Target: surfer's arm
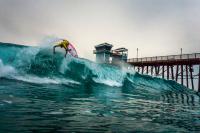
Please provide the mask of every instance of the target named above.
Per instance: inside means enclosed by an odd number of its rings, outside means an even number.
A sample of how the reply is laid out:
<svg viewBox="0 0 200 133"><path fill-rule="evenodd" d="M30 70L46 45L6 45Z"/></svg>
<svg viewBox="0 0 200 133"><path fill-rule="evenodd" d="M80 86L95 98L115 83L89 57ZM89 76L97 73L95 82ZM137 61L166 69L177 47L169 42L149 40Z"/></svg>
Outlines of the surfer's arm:
<svg viewBox="0 0 200 133"><path fill-rule="evenodd" d="M53 47L53 52L55 55L55 49L56 47L60 47L60 44L56 45Z"/></svg>

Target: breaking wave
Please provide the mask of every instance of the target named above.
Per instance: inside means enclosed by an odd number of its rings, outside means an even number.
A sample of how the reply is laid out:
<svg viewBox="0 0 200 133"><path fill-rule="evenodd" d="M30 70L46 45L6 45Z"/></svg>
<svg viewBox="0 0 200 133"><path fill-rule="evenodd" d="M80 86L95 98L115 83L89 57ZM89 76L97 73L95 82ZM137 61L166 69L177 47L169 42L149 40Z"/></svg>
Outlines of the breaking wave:
<svg viewBox="0 0 200 133"><path fill-rule="evenodd" d="M122 87L133 88L136 86L142 86L149 92L158 92L170 90L171 91L188 91L182 86L172 81L169 81L153 77L146 75L141 75L133 71L127 69L114 66L106 64L98 64L89 60L80 58L75 58L70 56L64 57L62 52L57 52L54 56L53 54L51 45L47 45L42 47L27 47L15 45L2 44L0 50L0 77L9 78L26 82L34 83L39 84L83 84L88 82L92 84L96 83L116 87Z"/></svg>

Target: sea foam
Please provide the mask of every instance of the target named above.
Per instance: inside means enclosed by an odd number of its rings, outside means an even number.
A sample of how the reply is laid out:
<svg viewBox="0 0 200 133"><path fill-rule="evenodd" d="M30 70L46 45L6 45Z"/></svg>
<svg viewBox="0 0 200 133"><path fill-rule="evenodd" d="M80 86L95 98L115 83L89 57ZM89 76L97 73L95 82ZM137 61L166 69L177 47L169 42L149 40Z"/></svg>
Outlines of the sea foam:
<svg viewBox="0 0 200 133"><path fill-rule="evenodd" d="M14 67L8 65L4 65L4 64L0 58L0 77L4 77L9 75L13 73L16 73L16 69L15 71Z"/></svg>

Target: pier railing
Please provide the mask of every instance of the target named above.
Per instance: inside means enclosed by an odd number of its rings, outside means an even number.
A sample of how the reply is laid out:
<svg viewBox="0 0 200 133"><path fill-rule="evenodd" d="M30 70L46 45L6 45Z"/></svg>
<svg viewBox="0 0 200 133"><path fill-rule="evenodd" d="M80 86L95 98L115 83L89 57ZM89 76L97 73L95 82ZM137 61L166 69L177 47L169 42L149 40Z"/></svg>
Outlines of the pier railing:
<svg viewBox="0 0 200 133"><path fill-rule="evenodd" d="M187 54L177 55L161 56L148 57L138 58L134 58L128 59L127 63L128 62L144 62L159 61L166 61L171 60L169 61L175 60L173 61L177 60L181 60L194 59L200 59L200 53L195 53L191 54Z"/></svg>

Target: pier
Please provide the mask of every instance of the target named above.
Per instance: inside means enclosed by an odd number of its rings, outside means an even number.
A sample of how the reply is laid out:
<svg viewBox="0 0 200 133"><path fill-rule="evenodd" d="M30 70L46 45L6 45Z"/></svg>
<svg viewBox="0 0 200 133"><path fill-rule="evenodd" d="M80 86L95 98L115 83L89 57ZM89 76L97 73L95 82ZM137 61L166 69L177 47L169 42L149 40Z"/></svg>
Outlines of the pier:
<svg viewBox="0 0 200 133"><path fill-rule="evenodd" d="M94 50L93 53L96 54L96 61L99 63L104 63L116 65L120 66L121 63L127 63L131 65L138 72L142 74L145 74L158 77L169 80L173 80L183 85L188 88L190 88L199 92L200 92L200 53L184 54L177 55L159 56L150 57L136 58L132 58L128 59L128 49L124 48L120 48L113 50L112 49L113 45L106 43L101 43L103 44L96 45Z"/></svg>
<svg viewBox="0 0 200 133"><path fill-rule="evenodd" d="M173 80L187 87L197 91L200 92L200 53L194 53L192 54L182 54L178 55L160 56L151 57L137 58L132 58L127 60L127 63L132 64L135 69L138 72L142 74L146 74L148 75L160 77L164 79L171 80Z"/></svg>

